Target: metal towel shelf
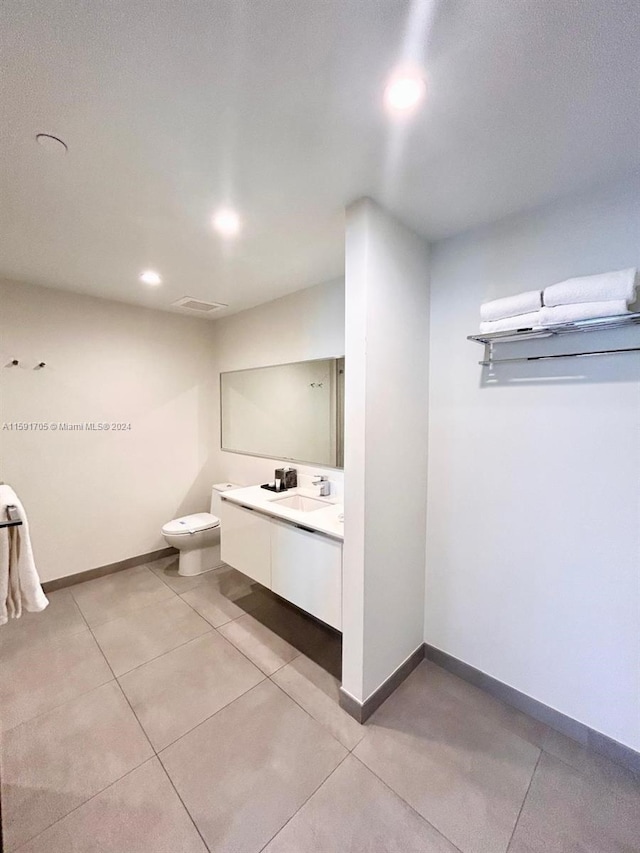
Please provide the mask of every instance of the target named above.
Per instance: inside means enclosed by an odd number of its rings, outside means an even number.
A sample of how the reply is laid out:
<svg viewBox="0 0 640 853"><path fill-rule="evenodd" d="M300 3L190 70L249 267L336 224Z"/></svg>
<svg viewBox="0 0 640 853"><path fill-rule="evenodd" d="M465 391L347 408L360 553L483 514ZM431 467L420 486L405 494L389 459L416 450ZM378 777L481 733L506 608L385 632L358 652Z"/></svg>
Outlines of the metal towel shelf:
<svg viewBox="0 0 640 853"><path fill-rule="evenodd" d="M562 358L580 358L601 355L640 352L640 345L636 347L590 350L572 353L565 353L503 358L494 358L494 345L498 343L513 343L519 341L561 336L572 333L610 330L640 324L640 312L614 316L539 328L525 328L500 332L471 335L466 339L483 344L485 348L484 359L478 363L483 366L491 366L502 363L510 363L557 359Z"/></svg>

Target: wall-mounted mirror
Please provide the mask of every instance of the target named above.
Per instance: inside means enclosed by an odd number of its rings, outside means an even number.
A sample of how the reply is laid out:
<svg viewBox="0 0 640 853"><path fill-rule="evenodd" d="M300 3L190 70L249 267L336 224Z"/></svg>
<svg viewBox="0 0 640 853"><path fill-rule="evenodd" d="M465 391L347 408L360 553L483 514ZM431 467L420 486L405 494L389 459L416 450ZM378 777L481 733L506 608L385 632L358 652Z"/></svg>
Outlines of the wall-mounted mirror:
<svg viewBox="0 0 640 853"><path fill-rule="evenodd" d="M333 358L221 373L221 447L226 451L290 461L342 468L344 464L343 440L344 424L344 358Z"/></svg>

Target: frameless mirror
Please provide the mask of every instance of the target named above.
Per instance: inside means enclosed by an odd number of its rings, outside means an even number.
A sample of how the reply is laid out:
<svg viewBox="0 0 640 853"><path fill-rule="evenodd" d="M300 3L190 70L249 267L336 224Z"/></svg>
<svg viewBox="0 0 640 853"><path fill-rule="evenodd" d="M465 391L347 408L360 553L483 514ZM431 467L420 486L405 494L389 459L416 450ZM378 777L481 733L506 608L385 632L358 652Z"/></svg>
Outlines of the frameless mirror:
<svg viewBox="0 0 640 853"><path fill-rule="evenodd" d="M339 468L343 468L344 378L344 358L333 358L221 373L221 447L225 451Z"/></svg>

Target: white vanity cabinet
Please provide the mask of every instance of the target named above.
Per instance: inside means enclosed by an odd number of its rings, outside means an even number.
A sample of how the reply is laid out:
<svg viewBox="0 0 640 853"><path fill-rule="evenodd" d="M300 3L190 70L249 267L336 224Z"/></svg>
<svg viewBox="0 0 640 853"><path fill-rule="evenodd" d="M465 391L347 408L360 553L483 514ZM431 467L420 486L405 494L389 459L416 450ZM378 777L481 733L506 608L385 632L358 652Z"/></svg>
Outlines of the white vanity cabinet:
<svg viewBox="0 0 640 853"><path fill-rule="evenodd" d="M253 510L239 506L227 501L223 501L221 511L221 558L224 562L267 587L271 588L271 532L272 524L270 519Z"/></svg>
<svg viewBox="0 0 640 853"><path fill-rule="evenodd" d="M294 523L286 522L223 499L221 511L221 557L224 562L267 587L280 596L338 630L342 630L342 542Z"/></svg>
<svg viewBox="0 0 640 853"><path fill-rule="evenodd" d="M338 630L342 629L342 544L338 541L305 529L285 523L273 521L271 536L271 587L274 592Z"/></svg>

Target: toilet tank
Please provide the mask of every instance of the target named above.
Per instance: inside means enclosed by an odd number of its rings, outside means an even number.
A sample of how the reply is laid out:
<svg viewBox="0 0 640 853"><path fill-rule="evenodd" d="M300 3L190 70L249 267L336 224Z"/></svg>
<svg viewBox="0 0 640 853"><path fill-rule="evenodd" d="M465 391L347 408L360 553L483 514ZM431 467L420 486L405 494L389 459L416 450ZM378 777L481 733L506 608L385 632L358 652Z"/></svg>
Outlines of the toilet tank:
<svg viewBox="0 0 640 853"><path fill-rule="evenodd" d="M221 512L221 493L230 489L238 488L240 487L236 484L225 482L212 485L210 508L210 512L215 516L220 518Z"/></svg>

